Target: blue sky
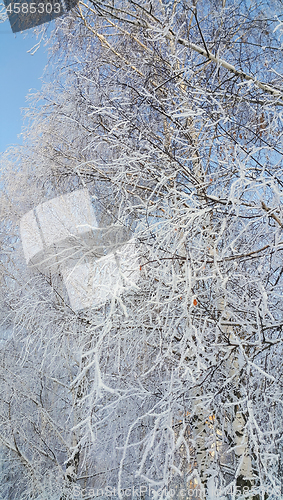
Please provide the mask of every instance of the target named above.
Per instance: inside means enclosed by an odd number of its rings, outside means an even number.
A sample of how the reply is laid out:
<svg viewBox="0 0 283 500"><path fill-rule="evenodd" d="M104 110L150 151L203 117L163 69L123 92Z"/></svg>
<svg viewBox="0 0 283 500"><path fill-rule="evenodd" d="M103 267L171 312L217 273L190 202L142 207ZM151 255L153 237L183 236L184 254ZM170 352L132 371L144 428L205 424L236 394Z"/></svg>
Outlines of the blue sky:
<svg viewBox="0 0 283 500"><path fill-rule="evenodd" d="M46 47L42 45L38 51L33 55L26 52L35 45L37 41L33 34L33 30L29 30L23 33L13 34L8 21L0 24L0 153L4 151L10 144L21 144L21 138L17 137L21 132L22 120L21 108L26 107L26 96L30 89L40 89L41 85L40 77L42 76L44 68L47 62L47 54Z"/></svg>

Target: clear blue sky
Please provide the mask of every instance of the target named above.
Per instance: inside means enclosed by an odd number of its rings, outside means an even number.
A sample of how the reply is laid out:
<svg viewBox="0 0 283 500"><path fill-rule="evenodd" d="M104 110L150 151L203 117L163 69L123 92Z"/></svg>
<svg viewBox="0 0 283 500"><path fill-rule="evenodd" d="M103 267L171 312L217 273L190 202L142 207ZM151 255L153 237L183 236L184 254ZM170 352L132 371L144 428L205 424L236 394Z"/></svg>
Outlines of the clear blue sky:
<svg viewBox="0 0 283 500"><path fill-rule="evenodd" d="M33 30L28 30L22 33L13 34L8 21L0 24L0 153L4 151L8 145L15 144L21 144L21 138L16 137L21 133L22 119L21 108L27 106L25 98L30 89L41 89L41 78L44 68L47 62L47 56L46 47L42 46L33 56L26 52L34 46L37 41L33 34Z"/></svg>

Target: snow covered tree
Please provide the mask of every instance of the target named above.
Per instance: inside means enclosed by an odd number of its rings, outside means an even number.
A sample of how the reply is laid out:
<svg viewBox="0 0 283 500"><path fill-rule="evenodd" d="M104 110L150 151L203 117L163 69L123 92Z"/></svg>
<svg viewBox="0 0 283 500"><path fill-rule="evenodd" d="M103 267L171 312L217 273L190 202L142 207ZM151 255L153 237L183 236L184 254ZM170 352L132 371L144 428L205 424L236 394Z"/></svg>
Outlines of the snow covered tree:
<svg viewBox="0 0 283 500"><path fill-rule="evenodd" d="M282 484L282 247L282 74L282 8L274 2L273 13L264 2L143 2L125 1L80 2L77 9L58 22L50 40L51 60L49 81L33 99L27 112L26 147L3 155L4 187L2 225L7 228L2 246L6 295L3 323L14 332L2 350L1 440L6 451L6 463L13 463L4 498L83 498L136 495L150 499L157 490L160 498L280 499ZM125 241L134 238L133 254L138 253L140 276L135 286L94 307L74 311L60 274L51 274L36 267L26 269L19 236L19 218L40 204L80 189L88 189L100 230L111 227L126 232ZM83 258L99 259L92 244L83 248ZM7 489L16 482L22 487L16 494ZM103 253L110 254L103 242Z"/></svg>

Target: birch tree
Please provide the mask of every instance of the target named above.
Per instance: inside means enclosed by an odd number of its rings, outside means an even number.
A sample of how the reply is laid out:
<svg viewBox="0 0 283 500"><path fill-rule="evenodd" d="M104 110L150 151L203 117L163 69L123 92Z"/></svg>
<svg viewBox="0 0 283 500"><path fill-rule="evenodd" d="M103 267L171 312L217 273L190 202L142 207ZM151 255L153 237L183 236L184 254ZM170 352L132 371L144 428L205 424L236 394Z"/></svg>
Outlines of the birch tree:
<svg viewBox="0 0 283 500"><path fill-rule="evenodd" d="M50 77L39 93L33 95L28 109L25 147L19 152L9 150L3 158L5 192L10 204L4 203L2 221L10 229L3 246L3 260L7 259L13 233L13 252L3 274L8 295L2 318L13 327L13 336L3 351L2 440L7 463L17 457L16 474L7 485L23 476L22 489L15 497L7 490L6 498L45 498L106 497L122 498L139 494L143 498L220 498L279 499L282 487L282 364L282 135L282 8L276 3L271 11L264 2L154 2L79 2L78 8L56 24L50 40ZM59 276L51 277L24 265L18 229L20 217L39 203L79 188L88 188L100 226L123 226L135 239L141 273L137 286L96 308L74 312ZM7 361L12 375L7 377Z"/></svg>

